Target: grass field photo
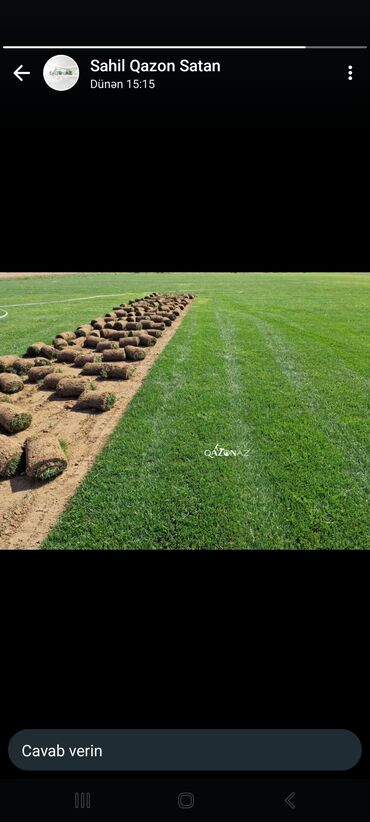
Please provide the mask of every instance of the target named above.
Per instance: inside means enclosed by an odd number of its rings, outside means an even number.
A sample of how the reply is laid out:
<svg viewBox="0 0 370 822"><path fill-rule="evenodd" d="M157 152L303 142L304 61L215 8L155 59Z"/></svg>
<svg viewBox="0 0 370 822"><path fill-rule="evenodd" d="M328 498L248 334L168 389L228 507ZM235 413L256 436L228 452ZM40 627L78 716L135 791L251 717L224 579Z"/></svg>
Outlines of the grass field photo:
<svg viewBox="0 0 370 822"><path fill-rule="evenodd" d="M83 550L357 550L369 549L369 355L368 346L370 275L357 273L106 273L0 276L0 359L15 354L24 364L0 374L0 437L8 465L20 461L17 471L0 479L0 547L4 549ZM76 411L73 400L47 392L39 381L31 385L24 356L29 346L39 340L50 350L59 332L75 332L78 327L153 293L180 300L191 295L149 349L141 347L145 361L136 364L132 380L104 381L103 390L117 402L104 413ZM43 482L24 467L26 438L37 434L42 447L50 440L50 465L60 464L64 472ZM27 430L10 431L2 426L1 407L14 405L7 414L16 424L30 413L34 419ZM61 361L61 377L72 372L65 355L55 354ZM72 351L77 339L59 343ZM53 366L46 360L40 369L52 372ZM106 325L118 325L116 315Z"/></svg>

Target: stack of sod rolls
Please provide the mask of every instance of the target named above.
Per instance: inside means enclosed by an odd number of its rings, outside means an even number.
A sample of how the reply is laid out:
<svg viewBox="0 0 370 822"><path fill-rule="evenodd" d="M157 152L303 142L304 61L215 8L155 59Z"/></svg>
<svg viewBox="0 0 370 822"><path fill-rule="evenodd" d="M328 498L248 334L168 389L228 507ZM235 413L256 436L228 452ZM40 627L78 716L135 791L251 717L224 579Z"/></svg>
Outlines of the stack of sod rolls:
<svg viewBox="0 0 370 822"><path fill-rule="evenodd" d="M115 306L102 317L97 317L73 330L61 331L55 335L52 344L41 341L30 344L24 356L12 355L0 355L0 392L6 395L21 392L25 384L30 386L29 390L55 391L55 398L77 398L72 408L81 411L103 412L111 409L118 398L109 390L99 390L105 380L128 380L146 356L145 348L153 347L193 298L195 294L161 294L153 292L144 296ZM66 467L67 459L60 440L52 435L30 436L23 446L8 436L27 429L32 424L32 417L21 397L21 407L17 401L11 402L4 397L0 404L0 430L7 433L0 435L0 477L5 478L12 476L21 469L23 452L26 458L26 472L28 477L46 481L58 476ZM96 377L98 382L92 381L90 377ZM80 369L79 376L75 369Z"/></svg>

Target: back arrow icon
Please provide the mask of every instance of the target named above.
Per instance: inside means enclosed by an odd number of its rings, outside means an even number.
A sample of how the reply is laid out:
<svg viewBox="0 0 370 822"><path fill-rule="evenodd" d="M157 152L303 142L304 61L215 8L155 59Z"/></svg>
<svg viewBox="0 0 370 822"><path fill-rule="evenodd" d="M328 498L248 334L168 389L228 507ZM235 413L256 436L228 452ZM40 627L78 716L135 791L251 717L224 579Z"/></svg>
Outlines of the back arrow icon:
<svg viewBox="0 0 370 822"><path fill-rule="evenodd" d="M295 809L295 805L292 801L292 800L295 796L295 792L291 792L285 799L285 803L292 809Z"/></svg>
<svg viewBox="0 0 370 822"><path fill-rule="evenodd" d="M23 82L23 77L20 75L28 75L31 73L28 71L21 71L21 70L23 67L22 63L13 73L17 78L18 79Z"/></svg>

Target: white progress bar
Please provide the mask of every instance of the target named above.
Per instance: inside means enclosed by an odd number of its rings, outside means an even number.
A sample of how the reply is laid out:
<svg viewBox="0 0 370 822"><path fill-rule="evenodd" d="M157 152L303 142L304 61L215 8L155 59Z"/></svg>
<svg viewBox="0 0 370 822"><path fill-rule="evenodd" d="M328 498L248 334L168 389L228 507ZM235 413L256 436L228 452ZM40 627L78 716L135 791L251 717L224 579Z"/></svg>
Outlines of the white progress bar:
<svg viewBox="0 0 370 822"><path fill-rule="evenodd" d="M71 49L82 50L80 49L95 50L99 49L106 50L140 50L210 50L261 50L266 49L271 50L326 49L347 50L362 49L367 49L367 45L331 45L327 46L323 45L193 45L195 44L187 45L182 45L97 45L4 45L2 49L10 49L17 50L31 49L38 50L42 49L49 50Z"/></svg>

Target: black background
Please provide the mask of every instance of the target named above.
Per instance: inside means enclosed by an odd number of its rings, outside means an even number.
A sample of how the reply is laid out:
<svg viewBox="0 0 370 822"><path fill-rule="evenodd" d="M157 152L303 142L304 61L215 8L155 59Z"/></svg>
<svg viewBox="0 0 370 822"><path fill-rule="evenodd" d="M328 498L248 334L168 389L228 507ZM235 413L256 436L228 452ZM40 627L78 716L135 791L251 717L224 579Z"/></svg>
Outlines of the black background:
<svg viewBox="0 0 370 822"><path fill-rule="evenodd" d="M12 733L24 727L348 727L360 735L364 748L364 759L349 775L368 776L369 756L367 645L362 633L366 622L368 553L330 552L167 552L67 552L11 553L0 557L12 585L12 611L20 626L4 639L7 657L1 771L6 776L18 773L7 761L7 744ZM21 778L41 778L24 772Z"/></svg>
<svg viewBox="0 0 370 822"><path fill-rule="evenodd" d="M2 697L1 774L15 775L7 759L7 742L16 729L29 727L348 727L360 735L367 759L351 773L360 777L368 763L369 745L367 648L369 556L367 552L1 552ZM135 161L141 172L136 185L124 186L127 165L133 159L112 140L110 148L96 144L83 165L91 171L90 180L75 165L66 188L60 164L47 154L40 159L32 145L17 155L17 174L23 185L7 189L7 211L19 220L4 237L3 268L7 270L187 270L256 271L369 270L365 220L359 190L365 182L353 159L361 147L347 157L345 144L331 162L330 147L322 145L316 176L310 168L312 144L305 140L294 154L279 145L266 154L248 145L235 166L231 160L237 145L223 146L217 162L200 162L206 148L199 143L194 173L187 181L181 146L175 162L169 157L166 166L150 146ZM55 204L73 203L76 217L62 234L53 217ZM42 188L42 221L33 211L38 183ZM252 186L250 166L254 165L262 187Z"/></svg>

